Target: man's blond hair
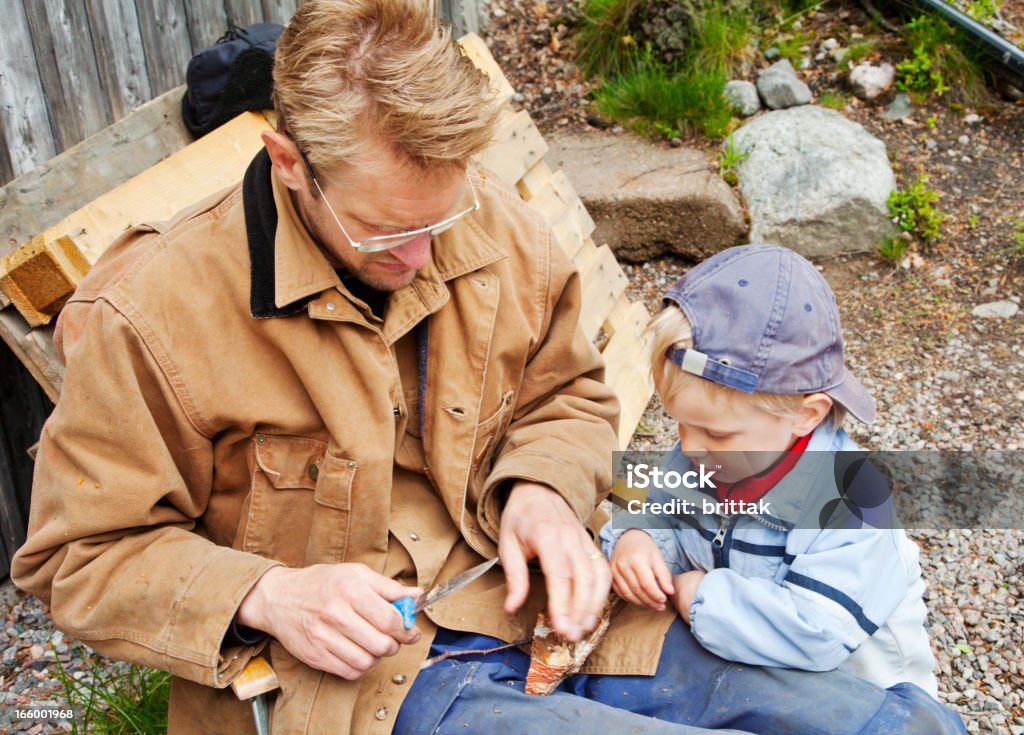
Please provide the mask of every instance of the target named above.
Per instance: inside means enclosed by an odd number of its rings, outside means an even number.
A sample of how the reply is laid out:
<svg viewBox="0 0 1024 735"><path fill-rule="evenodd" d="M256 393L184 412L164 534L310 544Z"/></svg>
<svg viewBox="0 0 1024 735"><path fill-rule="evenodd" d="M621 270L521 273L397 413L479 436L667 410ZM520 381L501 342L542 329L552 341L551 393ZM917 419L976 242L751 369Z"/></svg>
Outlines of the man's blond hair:
<svg viewBox="0 0 1024 735"><path fill-rule="evenodd" d="M327 179L337 168L361 165L368 141L379 141L395 150L422 169L464 164L468 158L485 147L493 136L498 109L490 97L488 79L464 55L447 27L435 17L434 3L426 0L305 0L278 41L274 69L274 102L281 122L296 141L316 171Z"/></svg>
<svg viewBox="0 0 1024 735"><path fill-rule="evenodd" d="M668 404L683 387L697 380L709 395L720 395L731 401L746 401L758 409L777 416L790 417L797 416L803 404L803 395L778 394L761 392L747 393L714 382L680 369L666 354L671 347L693 348L692 326L682 309L675 305L669 305L653 318L647 328L650 335L652 373L656 388L664 405ZM840 428L847 412L838 403L833 403L829 416L834 428Z"/></svg>

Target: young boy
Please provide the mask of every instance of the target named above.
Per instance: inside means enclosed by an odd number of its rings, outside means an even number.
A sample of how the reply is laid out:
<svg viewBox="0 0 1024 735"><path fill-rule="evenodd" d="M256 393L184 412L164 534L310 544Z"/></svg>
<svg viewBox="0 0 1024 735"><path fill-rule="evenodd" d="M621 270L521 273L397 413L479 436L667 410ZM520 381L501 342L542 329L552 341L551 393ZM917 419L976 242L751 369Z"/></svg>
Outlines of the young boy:
<svg viewBox="0 0 1024 735"><path fill-rule="evenodd" d="M825 497L840 498L836 483L837 453L858 449L840 426L846 413L867 424L875 418L874 400L843 364L843 343L835 297L813 265L788 249L764 244L730 248L699 264L667 290L664 310L651 322L654 380L666 411L678 422L679 441L663 461L662 471L715 470L707 487L650 492L647 500L689 500L691 512L681 512L660 523L615 520L601 530L603 549L610 559L616 591L628 601L661 610L670 600L704 648L723 658L741 663L821 671L840 668L883 687L909 681L937 697L933 658L924 625L926 614L917 546L899 529L848 526L861 524L820 522ZM704 513L709 508L744 507L744 512Z"/></svg>

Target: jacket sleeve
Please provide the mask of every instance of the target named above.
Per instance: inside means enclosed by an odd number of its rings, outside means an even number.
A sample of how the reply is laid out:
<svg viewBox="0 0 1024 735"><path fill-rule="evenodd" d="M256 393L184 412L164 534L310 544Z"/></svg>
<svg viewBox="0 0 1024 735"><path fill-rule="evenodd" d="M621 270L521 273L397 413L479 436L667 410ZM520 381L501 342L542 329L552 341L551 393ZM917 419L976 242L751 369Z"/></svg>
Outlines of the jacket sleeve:
<svg viewBox="0 0 1024 735"><path fill-rule="evenodd" d="M194 427L174 390L175 374L148 349L130 322L106 301L74 305L89 311L80 324L83 335L67 347L68 366L61 399L43 429L37 461L27 541L14 558L11 575L19 586L49 602L57 626L111 656L162 669L208 686L224 687L249 657L237 649L221 650L222 639L242 598L274 561L211 543L195 523L205 511L212 487L213 459L210 439Z"/></svg>
<svg viewBox="0 0 1024 735"><path fill-rule="evenodd" d="M789 535L787 550L793 558L788 568L781 566L780 579L745 578L727 567L710 571L698 586L691 608L691 624L695 637L709 650L724 658L742 663L821 671L835 669L892 614L907 594L907 573L898 551L898 531L865 529L850 531L793 530Z"/></svg>
<svg viewBox="0 0 1024 735"><path fill-rule="evenodd" d="M604 383L603 359L579 326L581 295L579 272L545 231L545 246L537 281L539 290L534 303L539 330L525 368L512 420L498 446L492 470L484 485L481 501L483 527L496 538L501 506L498 490L506 481L520 479L535 481L555 489L583 522L587 520L611 487L612 454L617 448L618 401L613 391Z"/></svg>

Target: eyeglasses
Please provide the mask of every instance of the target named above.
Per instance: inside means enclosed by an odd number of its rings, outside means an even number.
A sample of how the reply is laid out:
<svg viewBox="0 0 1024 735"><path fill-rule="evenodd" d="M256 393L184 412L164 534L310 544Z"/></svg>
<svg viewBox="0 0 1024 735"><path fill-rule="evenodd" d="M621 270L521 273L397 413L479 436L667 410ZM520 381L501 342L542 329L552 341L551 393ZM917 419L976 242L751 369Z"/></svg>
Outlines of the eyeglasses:
<svg viewBox="0 0 1024 735"><path fill-rule="evenodd" d="M354 241L348 234L337 215L331 206L318 182L311 165L304 153L296 142L296 147L318 192L331 215L350 245L359 252L377 252L393 248L409 242L422 234L427 233L432 237L436 236L448 230L459 220L480 208L480 204L472 180L467 170L466 178L473 197L473 206L444 219L432 225L388 235L375 236L358 241Z"/></svg>

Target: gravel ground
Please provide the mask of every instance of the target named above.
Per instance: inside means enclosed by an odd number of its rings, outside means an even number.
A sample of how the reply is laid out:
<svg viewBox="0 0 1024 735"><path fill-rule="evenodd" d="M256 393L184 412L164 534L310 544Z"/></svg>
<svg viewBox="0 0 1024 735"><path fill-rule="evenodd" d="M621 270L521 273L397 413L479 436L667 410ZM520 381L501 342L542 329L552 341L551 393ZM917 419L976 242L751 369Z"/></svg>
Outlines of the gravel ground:
<svg viewBox="0 0 1024 735"><path fill-rule="evenodd" d="M865 447L888 450L1021 450L1024 409L1024 313L1008 319L987 319L971 313L981 303L1003 300L1019 303L1024 291L1024 256L1006 253L1017 221L1024 221L1024 106L998 102L979 110L977 120L938 105L919 110L907 121L890 122L880 116L881 107L852 102L845 112L887 143L901 180L924 171L943 196L941 205L948 214L944 240L928 249L914 249L904 268L895 268L864 253L819 264L839 297L851 366L879 401L879 420L869 428L851 426L855 438ZM1024 733L1024 554L1022 530L925 530L912 533L922 550L930 628L939 671L940 697L962 715L971 733ZM589 87L571 61L566 20L579 13L573 1L491 0L492 24L483 35L518 93L516 104L528 110L544 131L585 128L589 116L585 101ZM16 708L69 706L57 676L57 660L74 678L88 680L94 656L56 632L42 602L26 596L7 613L0 638L0 732L44 733L71 730L68 720L18 720ZM676 259L625 266L632 298L643 299L653 313L664 289L691 265ZM662 448L671 445L673 428L654 399L639 428L632 448ZM855 3L845 3L838 13L813 15L808 23L842 39L859 12ZM835 82L828 69L806 71L815 93ZM1024 2L1003 2L1004 18L1024 26ZM707 149L710 161L718 157L715 143L687 141ZM847 30L829 27L841 15Z"/></svg>

